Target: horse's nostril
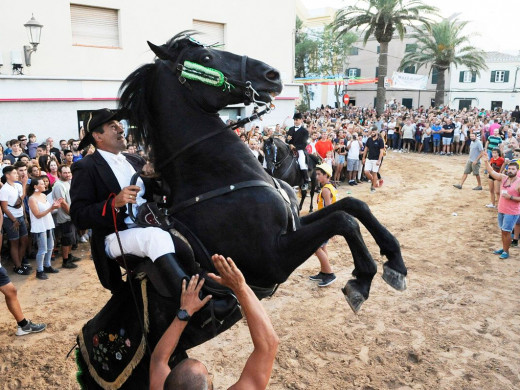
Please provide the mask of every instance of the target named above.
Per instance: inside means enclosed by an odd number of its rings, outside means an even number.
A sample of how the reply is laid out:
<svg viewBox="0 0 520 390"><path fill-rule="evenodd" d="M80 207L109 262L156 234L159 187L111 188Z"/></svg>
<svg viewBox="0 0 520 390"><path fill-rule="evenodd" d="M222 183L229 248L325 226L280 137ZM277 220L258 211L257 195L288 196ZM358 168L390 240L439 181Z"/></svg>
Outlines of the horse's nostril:
<svg viewBox="0 0 520 390"><path fill-rule="evenodd" d="M266 78L272 81L280 79L278 78L280 77L278 72L274 70L271 70L266 73Z"/></svg>

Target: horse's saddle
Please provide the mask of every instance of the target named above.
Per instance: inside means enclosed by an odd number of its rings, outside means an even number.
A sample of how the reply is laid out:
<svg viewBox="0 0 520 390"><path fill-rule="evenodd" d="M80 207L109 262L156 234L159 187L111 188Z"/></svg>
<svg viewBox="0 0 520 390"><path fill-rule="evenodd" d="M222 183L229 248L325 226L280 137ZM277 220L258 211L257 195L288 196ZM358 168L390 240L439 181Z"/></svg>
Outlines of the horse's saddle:
<svg viewBox="0 0 520 390"><path fill-rule="evenodd" d="M135 302L127 282L118 294L114 294L100 312L83 326L77 338L81 358L77 357L78 366L80 371L79 376L83 370L87 370L96 383L104 389L119 389L132 374L134 369L144 357L147 349L146 341L149 328L148 311L147 280L144 279L134 283Z"/></svg>

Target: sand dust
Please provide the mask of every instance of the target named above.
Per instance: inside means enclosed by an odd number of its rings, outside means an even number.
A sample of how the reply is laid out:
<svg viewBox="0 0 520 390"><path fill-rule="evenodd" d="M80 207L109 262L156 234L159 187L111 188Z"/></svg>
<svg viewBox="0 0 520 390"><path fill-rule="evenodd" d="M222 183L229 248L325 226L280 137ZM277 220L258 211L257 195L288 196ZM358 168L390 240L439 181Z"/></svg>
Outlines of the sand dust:
<svg viewBox="0 0 520 390"><path fill-rule="evenodd" d="M409 270L408 290L402 293L392 289L380 278L383 260L374 241L362 227L365 240L379 267L369 298L357 316L350 310L340 290L353 268L350 252L342 237L336 237L329 242L329 252L339 281L326 288L319 288L307 278L319 268L315 256L295 271L274 297L263 301L281 341L269 389L360 389L364 390L391 389L405 390L414 389L520 389L520 249L512 248L510 260L500 260L490 252L500 246L495 211L483 206L489 202L488 191L472 191L476 181L471 176L461 191L452 187L460 178L467 157L421 156L388 152L383 165L384 186L374 194L369 194L368 184L340 187L340 197L347 196L346 191L367 202L374 213L400 241L404 258ZM83 259L76 270L63 270L46 281L36 280L34 276L10 276L19 291L19 298L27 318L48 322L48 329L43 333L21 337L14 336L15 324L4 304L0 305L0 389L75 389L75 362L66 356L81 326L101 308L110 295L99 285L86 243L80 246ZM191 356L203 360L215 377L217 390L235 383L252 348L246 323L242 321L217 338L189 352Z"/></svg>

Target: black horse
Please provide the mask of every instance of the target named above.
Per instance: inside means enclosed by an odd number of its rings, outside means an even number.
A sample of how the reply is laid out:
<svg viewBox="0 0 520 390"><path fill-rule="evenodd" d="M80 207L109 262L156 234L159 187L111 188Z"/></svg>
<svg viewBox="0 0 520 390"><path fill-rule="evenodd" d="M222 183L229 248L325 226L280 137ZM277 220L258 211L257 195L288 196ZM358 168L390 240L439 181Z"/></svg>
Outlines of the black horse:
<svg viewBox="0 0 520 390"><path fill-rule="evenodd" d="M364 202L350 197L302 218L298 217L297 200L290 186L269 176L247 147L234 132L227 128L218 115L219 110L231 104L268 102L283 89L278 71L260 61L203 46L184 34L179 34L162 47L149 44L157 57L153 63L144 65L132 73L122 84L120 107L128 112L128 118L135 127L133 133L135 141L150 147L154 154L155 167L171 191L171 214L191 231L203 244L210 254L221 253L234 259L249 284L257 291L274 291L277 285L284 282L295 269L309 258L324 241L336 235L344 237L351 251L355 267L352 278L342 289L349 304L356 313L368 297L372 280L378 268L363 240L356 218L366 227L388 260L384 265L383 279L398 291L406 289L406 270L398 241L374 216ZM167 302L148 287L148 317L143 325L148 333L148 349L152 349L173 318L178 302ZM197 321L190 321L175 351L176 356L227 329L242 316L237 312L212 328ZM117 379L125 382L122 388L145 388L147 377L148 353L142 348L137 352L144 356L132 374L127 372ZM82 381L92 383L92 371L85 368L81 355L78 360L83 370ZM116 334L101 335L113 343L122 338ZM201 265L213 271L211 264L197 257ZM94 336L92 343L101 343ZM129 330L121 329L125 335Z"/></svg>
<svg viewBox="0 0 520 390"><path fill-rule="evenodd" d="M300 212L307 195L307 190L301 189L304 179L298 164L298 156L293 153L288 145L281 139L274 137L264 139L264 145L263 147L268 173L274 177L283 180L293 187L300 187L301 195L301 200L299 206ZM308 155L307 160L309 176L311 180L310 185L310 207L309 212L313 212L313 201L316 185L316 167L319 162L319 158L313 155Z"/></svg>

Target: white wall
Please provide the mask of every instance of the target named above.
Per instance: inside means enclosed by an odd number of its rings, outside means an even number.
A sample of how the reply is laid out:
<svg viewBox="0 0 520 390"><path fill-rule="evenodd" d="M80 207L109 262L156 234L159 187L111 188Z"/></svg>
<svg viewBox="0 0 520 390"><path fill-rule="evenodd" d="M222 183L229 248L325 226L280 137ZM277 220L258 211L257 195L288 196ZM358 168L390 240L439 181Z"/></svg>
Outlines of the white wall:
<svg viewBox="0 0 520 390"><path fill-rule="evenodd" d="M125 0L84 0L73 3L119 9L120 49L112 49L93 47L72 46L72 39L70 15L70 1L58 0L51 1L31 0L9 3L9 11L5 12L7 5L3 0L0 6L0 51L4 64L0 72L0 143L33 130L42 140L50 135L56 138L69 138L77 136L77 110L86 110L104 107L115 107L118 88L122 80L137 67L153 60L154 55L147 46L146 40L161 45L178 32L192 28L192 19L224 23L226 50L261 60L277 68L286 84L293 81L293 35L295 16L294 0L277 1L268 0L258 3L234 0L220 0L216 2L197 0L182 2L167 0L156 0L147 3ZM32 67L24 67L25 76L11 76L10 49L20 49L29 42L23 24L30 19L32 13L43 26L40 45L32 57ZM298 87L288 87L283 101L276 110L292 116L295 101L286 97L299 97L291 90ZM61 98L68 98L72 101L52 101ZM197 38L204 43L204 35Z"/></svg>

